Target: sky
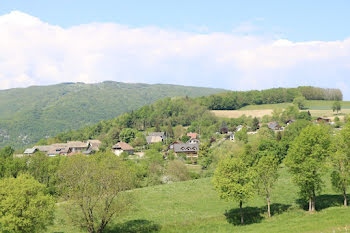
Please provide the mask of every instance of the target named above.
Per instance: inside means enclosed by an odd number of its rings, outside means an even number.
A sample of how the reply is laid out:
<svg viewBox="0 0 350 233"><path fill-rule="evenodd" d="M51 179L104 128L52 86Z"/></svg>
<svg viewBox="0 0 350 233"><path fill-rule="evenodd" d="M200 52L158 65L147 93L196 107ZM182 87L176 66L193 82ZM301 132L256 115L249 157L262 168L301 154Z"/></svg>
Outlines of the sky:
<svg viewBox="0 0 350 233"><path fill-rule="evenodd" d="M0 89L54 84L64 82L78 82L93 83L109 80L124 82L164 83L221 88L237 90L263 89L277 87L294 87L302 85L309 85L330 88L339 88L343 91L344 99L350 100L350 8L350 0L337 0L283 1L272 0L260 1L219 1L191 0L163 1L147 0L110 1L66 0L55 1L39 0L2 0L0 6Z"/></svg>

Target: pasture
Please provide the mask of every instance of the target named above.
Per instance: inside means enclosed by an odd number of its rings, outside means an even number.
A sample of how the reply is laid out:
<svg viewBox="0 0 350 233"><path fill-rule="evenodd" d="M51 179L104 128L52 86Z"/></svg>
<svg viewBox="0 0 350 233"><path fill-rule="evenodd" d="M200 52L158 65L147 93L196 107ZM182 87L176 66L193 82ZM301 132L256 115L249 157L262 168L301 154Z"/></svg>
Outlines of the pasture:
<svg viewBox="0 0 350 233"><path fill-rule="evenodd" d="M136 200L132 208L124 217L116 217L106 232L125 233L141 233L158 232L163 233L199 232L281 232L327 232L331 233L346 232L350 229L350 208L342 207L342 196L334 192L331 188L327 174L324 191L318 195L316 204L318 211L312 215L303 209L305 201L298 198L296 186L292 182L286 168L280 168L280 177L274 189L272 196L272 209L273 215L270 219L266 218L265 199L256 195L244 205L245 216L247 224L243 226L239 226L238 204L231 202L226 202L220 199L211 182L211 178L207 178L144 188L132 191ZM66 216L64 210L66 204L63 203L57 206L55 224L46 231L69 233L84 232L71 225Z"/></svg>

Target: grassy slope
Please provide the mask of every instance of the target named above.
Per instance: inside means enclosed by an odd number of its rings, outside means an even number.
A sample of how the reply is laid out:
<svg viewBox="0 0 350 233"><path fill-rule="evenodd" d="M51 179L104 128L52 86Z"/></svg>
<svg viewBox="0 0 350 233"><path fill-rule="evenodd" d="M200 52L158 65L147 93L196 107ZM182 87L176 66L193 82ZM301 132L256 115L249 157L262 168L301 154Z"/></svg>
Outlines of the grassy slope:
<svg viewBox="0 0 350 233"><path fill-rule="evenodd" d="M311 100L308 100L310 101L306 101L306 105L305 107L311 110L331 110L332 108L332 104L335 102L333 101ZM292 103L282 103L278 104L273 104L253 105L249 105L244 107L238 110L259 110L268 109L285 108L292 105ZM350 109L350 101L341 101L342 107L342 109Z"/></svg>
<svg viewBox="0 0 350 233"><path fill-rule="evenodd" d="M84 84L80 83L72 84L62 84L47 86L35 86L27 88L21 88L5 90L0 90L0 146L10 144L17 146L33 143L46 136L53 136L60 132L70 129L78 129L85 125L96 123L102 120L113 118L122 113L136 109L144 105L150 104L165 97L186 96L195 97L208 95L224 91L219 89L180 86L176 85L162 85L132 84L113 82L104 82L96 84Z"/></svg>
<svg viewBox="0 0 350 233"><path fill-rule="evenodd" d="M242 226L236 225L229 222L224 215L226 211L231 212L237 211L237 204L223 201L219 199L217 194L213 189L210 178L139 189L134 191L136 198L135 209L129 212L128 215L111 224L110 232L153 232L148 229L157 229L162 232L236 232L345 232L346 227L350 229L350 208L336 207L342 203L341 196L335 194L327 183L323 193L319 196L317 205L321 210L314 214L310 214L300 208L298 203L297 188L291 182L287 171L283 168L280 172L281 175L276 186L272 197L274 216L270 219L266 219L264 214L265 210L265 203L263 199L259 197L254 197L247 205L251 215L246 217L247 222L253 219L253 223ZM67 224L63 210L64 206L60 205L57 212L56 224L49 228L48 232L79 232L79 230ZM229 218L234 221L234 217ZM325 194L330 195L326 198ZM232 213L231 216L237 216Z"/></svg>

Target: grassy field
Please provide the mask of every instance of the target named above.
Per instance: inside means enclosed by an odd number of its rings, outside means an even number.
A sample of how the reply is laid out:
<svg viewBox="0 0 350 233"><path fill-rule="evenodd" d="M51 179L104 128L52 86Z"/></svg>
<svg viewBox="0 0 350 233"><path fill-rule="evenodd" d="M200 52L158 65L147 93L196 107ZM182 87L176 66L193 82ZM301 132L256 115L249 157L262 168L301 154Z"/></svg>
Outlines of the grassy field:
<svg viewBox="0 0 350 233"><path fill-rule="evenodd" d="M243 115L261 118L262 116L267 115L271 115L274 109L284 109L289 106L294 105L291 103L282 103L278 104L274 104L252 105L246 106L238 110L214 110L212 111L216 116L226 118L237 118ZM332 105L334 101L316 101L306 101L306 111L310 111L311 115L314 117L334 117L337 115L332 110ZM342 111L338 114L341 118L345 115L350 114L350 101L342 101Z"/></svg>
<svg viewBox="0 0 350 233"><path fill-rule="evenodd" d="M106 232L144 233L149 232L172 232L176 233L187 232L195 233L204 232L296 232L349 232L350 226L350 208L341 207L342 197L332 191L329 182L327 182L324 191L318 196L316 205L319 210L312 215L302 209L297 194L297 187L290 181L290 177L284 167L280 171L280 178L277 183L272 197L272 207L273 215L272 219L266 219L264 198L256 196L245 205L247 224L241 227L238 223L237 204L220 200L209 178L176 183L134 190L135 198L134 208L125 216L114 221ZM78 228L71 226L64 212L64 204L57 206L55 225L49 228L47 232L63 232L67 233L80 232Z"/></svg>

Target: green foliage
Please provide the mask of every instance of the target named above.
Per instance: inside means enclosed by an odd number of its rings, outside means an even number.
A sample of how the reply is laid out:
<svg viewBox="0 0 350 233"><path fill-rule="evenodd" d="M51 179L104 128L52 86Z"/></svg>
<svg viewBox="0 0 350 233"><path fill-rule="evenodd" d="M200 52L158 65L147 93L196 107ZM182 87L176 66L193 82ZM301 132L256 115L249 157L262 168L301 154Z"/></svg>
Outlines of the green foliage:
<svg viewBox="0 0 350 233"><path fill-rule="evenodd" d="M258 118L254 117L253 120L251 129L254 131L257 131L255 130L259 129L259 122Z"/></svg>
<svg viewBox="0 0 350 233"><path fill-rule="evenodd" d="M328 129L319 125L312 125L314 126L309 126L302 130L300 134L293 142L288 152L286 159L286 164L290 169L294 180L299 187L301 195L309 199L309 211L315 211L315 196L317 191L321 190L322 183L321 175L325 168L325 160L329 154L330 138Z"/></svg>
<svg viewBox="0 0 350 233"><path fill-rule="evenodd" d="M239 157L235 157L231 158L228 158L220 162L215 172L213 180L214 186L219 194L220 198L231 201L239 202L240 206L241 214L241 224L245 223L244 222L243 213L242 207L243 203L250 199L253 195L254 191L254 182L255 174L251 166L246 161Z"/></svg>
<svg viewBox="0 0 350 233"><path fill-rule="evenodd" d="M241 130L235 133L235 139L238 139L236 140L241 141L245 143L248 143L248 141L247 128L245 127L244 126Z"/></svg>
<svg viewBox="0 0 350 233"><path fill-rule="evenodd" d="M90 233L102 233L113 216L122 214L129 207L131 199L129 193L123 191L129 190L134 186L135 178L126 164L121 161L117 157L112 154L104 153L100 153L88 157L80 155L75 155L64 161L60 168L59 173L61 192L70 205L66 210L72 221L79 225ZM76 211L77 206L80 211Z"/></svg>
<svg viewBox="0 0 350 233"><path fill-rule="evenodd" d="M300 96L304 97L308 100L342 100L342 92L338 89L325 89L314 87L299 87L297 88L276 88L259 91L252 91L240 92L234 91L221 93L204 97L198 98L199 102L210 109L215 110L235 110L243 107L249 105L273 104L282 103L291 103L296 98Z"/></svg>
<svg viewBox="0 0 350 233"><path fill-rule="evenodd" d="M135 129L127 128L123 128L119 135L119 139L124 142L128 143L132 141L134 139L137 132Z"/></svg>
<svg viewBox="0 0 350 233"><path fill-rule="evenodd" d="M340 110L341 112L341 105L340 101L335 101L332 106L332 109L334 113L336 110L337 114Z"/></svg>
<svg viewBox="0 0 350 233"><path fill-rule="evenodd" d="M191 137L190 137L186 135L185 135L181 137L181 141L185 143L189 140L190 140Z"/></svg>
<svg viewBox="0 0 350 233"><path fill-rule="evenodd" d="M295 104L299 109L303 109L305 107L306 99L304 96L299 96L295 98L294 97L293 104Z"/></svg>
<svg viewBox="0 0 350 233"><path fill-rule="evenodd" d="M50 195L46 194L44 186L28 175L22 175L15 178L5 178L0 180L0 232L22 232L24 233L41 232L46 229L47 226L53 223L53 217L55 205L54 200Z"/></svg>
<svg viewBox="0 0 350 233"><path fill-rule="evenodd" d="M166 169L166 175L169 176L170 180L175 182L178 181L182 181L189 180L190 178L190 174L186 167L186 166L183 161L177 160L171 160L173 161L169 161L169 162Z"/></svg>
<svg viewBox="0 0 350 233"><path fill-rule="evenodd" d="M297 119L303 119L309 121L313 120L312 119L310 112L309 111L307 112L300 112L297 117Z"/></svg>
<svg viewBox="0 0 350 233"><path fill-rule="evenodd" d="M264 197L266 198L268 209L268 217L271 217L271 213L270 206L271 202L270 198L271 198L272 189L277 180L278 176L278 167L279 163L278 158L273 152L270 152L260 158L258 162L254 167L256 174L257 179L256 182L258 188L258 192Z"/></svg>
<svg viewBox="0 0 350 233"><path fill-rule="evenodd" d="M331 180L332 184L335 189L343 194L344 198L344 205L347 206L347 189L350 184L350 123L348 123L344 129L338 134L334 138L331 148L331 155L330 159L333 166L333 170L331 174Z"/></svg>
<svg viewBox="0 0 350 233"><path fill-rule="evenodd" d="M224 90L209 88L187 87L183 86L158 84L154 85L142 84L131 84L109 81L96 84L88 84L78 83L62 84L47 86L35 86L26 88L5 90L0 91L0 147L4 145L13 145L17 148L25 145L32 144L48 136L52 137L61 132L72 129L75 130L87 125L95 124L102 120L111 119L123 113L138 109L145 105L151 104L160 99L167 97L185 96L196 97L218 93ZM98 129L95 133L99 134Z"/></svg>

